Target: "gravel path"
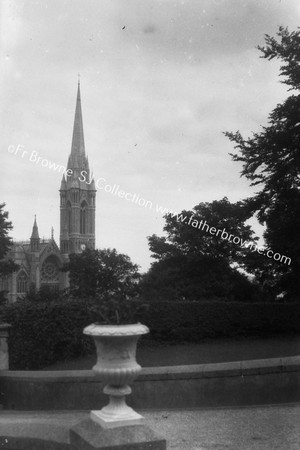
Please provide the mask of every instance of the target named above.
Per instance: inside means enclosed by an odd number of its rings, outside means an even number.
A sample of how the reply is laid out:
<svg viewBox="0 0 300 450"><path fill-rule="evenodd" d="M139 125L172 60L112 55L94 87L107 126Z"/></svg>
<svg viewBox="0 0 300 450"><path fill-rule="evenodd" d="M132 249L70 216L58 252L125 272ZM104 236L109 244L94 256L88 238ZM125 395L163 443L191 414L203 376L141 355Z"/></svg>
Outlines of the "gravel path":
<svg viewBox="0 0 300 450"><path fill-rule="evenodd" d="M247 408L198 410L184 411L161 411L154 413L144 413L150 427L168 439L168 449L179 450L300 450L300 405L275 405L270 406Z"/></svg>
<svg viewBox="0 0 300 450"><path fill-rule="evenodd" d="M223 408L190 410L140 411L146 419L146 424L167 439L168 445L168 450L300 450L300 404L289 404L287 405L278 405L238 408ZM54 433L58 442L68 442L68 428L87 417L88 412L50 412L0 411L0 435L12 436L17 437L18 435L43 436Z"/></svg>

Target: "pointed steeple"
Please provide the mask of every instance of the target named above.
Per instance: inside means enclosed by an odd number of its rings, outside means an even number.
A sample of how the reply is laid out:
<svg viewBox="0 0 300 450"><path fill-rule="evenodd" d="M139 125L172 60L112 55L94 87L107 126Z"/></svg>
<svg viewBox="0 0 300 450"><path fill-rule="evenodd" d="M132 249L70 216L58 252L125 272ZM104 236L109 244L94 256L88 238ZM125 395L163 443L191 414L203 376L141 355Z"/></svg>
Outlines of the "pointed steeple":
<svg viewBox="0 0 300 450"><path fill-rule="evenodd" d="M81 172L84 171L86 172L86 178L89 179L89 165L85 150L84 138L83 125L81 103L80 82L78 79L77 97L76 102L75 117L74 121L72 143L71 152L68 159L67 169L70 170L71 175L62 180L61 186L61 190L71 188L77 189L78 188L85 190L89 190L89 185L81 181Z"/></svg>
<svg viewBox="0 0 300 450"><path fill-rule="evenodd" d="M32 231L31 239L38 239L39 241L39 235L38 228L36 220L36 214L35 216L34 223Z"/></svg>
<svg viewBox="0 0 300 450"><path fill-rule="evenodd" d="M32 253L33 252L39 252L39 247L40 241L38 229L36 219L36 214L35 217L33 226L32 233L30 240L31 248Z"/></svg>
<svg viewBox="0 0 300 450"><path fill-rule="evenodd" d="M78 82L76 105L71 152L68 161L67 170L62 179L60 190L60 209L61 213L60 236L60 247L63 255L80 252L82 244L95 249L95 200L96 192L95 183L90 176L89 162L85 151L83 127L81 104L80 82Z"/></svg>
<svg viewBox="0 0 300 450"><path fill-rule="evenodd" d="M74 156L85 155L84 135L83 130L82 112L81 107L80 83L78 79L78 84L77 95L75 115L74 121L73 132L71 152L71 156L73 155Z"/></svg>
<svg viewBox="0 0 300 450"><path fill-rule="evenodd" d="M65 175L63 175L62 178L60 189L61 191L66 189L67 187L67 185Z"/></svg>

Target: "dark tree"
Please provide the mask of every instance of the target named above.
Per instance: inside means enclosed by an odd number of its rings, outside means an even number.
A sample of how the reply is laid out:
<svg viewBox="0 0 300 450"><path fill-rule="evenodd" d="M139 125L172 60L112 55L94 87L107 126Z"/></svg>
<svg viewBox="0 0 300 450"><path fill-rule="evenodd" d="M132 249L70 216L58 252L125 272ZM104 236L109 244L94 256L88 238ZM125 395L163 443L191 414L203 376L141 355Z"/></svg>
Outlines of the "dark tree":
<svg viewBox="0 0 300 450"><path fill-rule="evenodd" d="M13 229L12 224L8 219L8 212L3 210L5 206L5 202L0 205L0 276L8 275L14 271L18 269L19 266L15 264L12 260L5 258L12 244L12 240L9 236L9 232Z"/></svg>
<svg viewBox="0 0 300 450"><path fill-rule="evenodd" d="M275 293L286 292L288 298L295 298L299 296L300 284L300 142L300 97L299 93L300 83L300 31L289 32L287 28L280 27L277 35L277 39L266 35L264 47L258 47L262 53L262 57L271 60L275 57L281 61L280 74L283 78L283 83L289 86L289 90L293 90L294 94L288 97L283 103L276 106L269 116L268 126L262 128L262 132L254 133L249 139L244 139L239 132L226 134L235 145L236 153L232 155L234 161L242 162L243 166L241 174L251 180L251 185L257 187L257 193L246 201L249 210L253 215L257 214L259 222L267 227L263 237L267 245L275 253L289 257L292 261L277 262L273 260L264 261L265 268L261 272L261 277L274 288Z"/></svg>
<svg viewBox="0 0 300 450"><path fill-rule="evenodd" d="M148 238L150 248L156 260L147 274L143 277L142 288L144 297L174 300L179 299L197 300L201 297L221 297L233 300L245 300L252 296L252 285L245 275L241 274L236 268L246 268L249 250L242 245L243 242L257 241L250 226L244 223L250 216L242 202L231 203L226 198L210 203L200 203L191 211L183 211L179 214L174 216L170 215L165 216L166 223L164 227L167 236L161 237L154 235Z"/></svg>
<svg viewBox="0 0 300 450"><path fill-rule="evenodd" d="M25 298L23 295L21 299L22 302L26 301L33 302L44 302L48 303L53 302L59 300L63 300L67 295L65 297L64 293L59 292L59 293L54 290L49 286L45 285L42 285L37 291L36 288L35 283L32 283L29 288L29 291L26 293Z"/></svg>
<svg viewBox="0 0 300 450"><path fill-rule="evenodd" d="M102 296L121 294L127 297L132 297L136 296L138 289L138 282L140 277L137 265L132 263L128 255L117 253L116 249L109 249L95 250L87 249L80 254L70 254L70 260L65 269L69 271L70 287L70 291L72 295L77 297Z"/></svg>
<svg viewBox="0 0 300 450"><path fill-rule="evenodd" d="M9 236L9 232L13 229L11 222L8 219L8 212L4 211L5 203L1 203L0 206L0 278L5 277L17 270L18 270L19 266L12 261L11 259L7 258L7 254L12 244L12 240ZM1 290L0 295L0 301L2 304L5 300L5 292Z"/></svg>

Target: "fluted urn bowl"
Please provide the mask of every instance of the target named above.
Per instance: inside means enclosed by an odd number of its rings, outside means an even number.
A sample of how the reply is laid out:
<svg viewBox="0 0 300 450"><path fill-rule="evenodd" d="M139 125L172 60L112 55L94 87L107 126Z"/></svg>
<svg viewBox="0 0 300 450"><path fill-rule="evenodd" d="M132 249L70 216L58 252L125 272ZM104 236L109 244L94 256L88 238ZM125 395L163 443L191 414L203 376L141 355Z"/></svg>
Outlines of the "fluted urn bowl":
<svg viewBox="0 0 300 450"><path fill-rule="evenodd" d="M136 362L136 349L138 340L140 336L149 332L149 330L144 324L136 323L138 324L120 325L109 325L91 324L83 330L84 334L92 336L95 342L97 354L97 362L93 368L95 375L107 384L104 389L104 393L108 394L110 398L109 404L100 411L91 411L91 418L106 428L139 423L143 418L125 403L125 396L131 393L131 389L128 384L132 382L138 375L141 370L141 366Z"/></svg>

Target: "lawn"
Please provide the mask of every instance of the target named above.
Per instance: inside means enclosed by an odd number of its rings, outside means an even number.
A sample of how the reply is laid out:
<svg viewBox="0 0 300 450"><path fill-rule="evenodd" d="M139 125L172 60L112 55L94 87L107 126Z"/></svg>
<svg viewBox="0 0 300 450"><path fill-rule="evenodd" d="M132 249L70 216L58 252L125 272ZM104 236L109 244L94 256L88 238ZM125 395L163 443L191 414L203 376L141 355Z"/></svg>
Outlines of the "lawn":
<svg viewBox="0 0 300 450"><path fill-rule="evenodd" d="M300 355L300 336L275 336L277 337L259 338L227 339L216 339L204 341L200 343L171 344L155 342L146 344L142 339L139 344L137 354L137 360L143 367L200 364L256 359L260 359ZM91 369L96 361L96 355L89 355L79 359L68 361L63 361L42 370L80 370Z"/></svg>

